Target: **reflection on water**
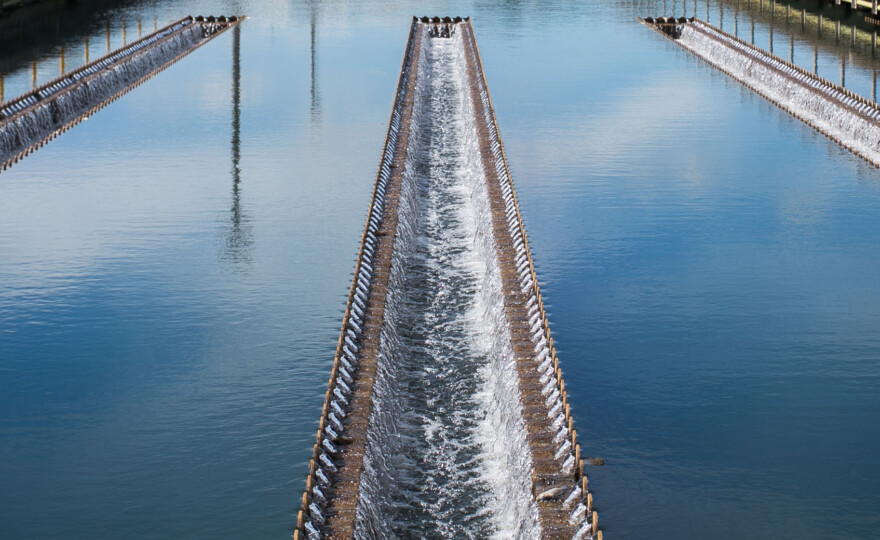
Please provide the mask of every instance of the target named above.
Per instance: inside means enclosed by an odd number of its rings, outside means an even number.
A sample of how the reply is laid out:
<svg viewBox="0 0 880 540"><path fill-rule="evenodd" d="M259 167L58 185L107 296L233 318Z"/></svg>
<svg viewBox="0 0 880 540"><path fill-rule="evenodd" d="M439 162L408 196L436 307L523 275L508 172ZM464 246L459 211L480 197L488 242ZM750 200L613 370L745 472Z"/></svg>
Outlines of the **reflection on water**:
<svg viewBox="0 0 880 540"><path fill-rule="evenodd" d="M320 125L321 116L320 89L318 81L317 73L317 18L318 4L314 1L309 1L309 19L310 23L309 27L310 35L310 92L311 100L310 109L312 120L316 125Z"/></svg>
<svg viewBox="0 0 880 540"><path fill-rule="evenodd" d="M232 160L231 169L233 183L232 194L232 206L230 212L230 226L225 239L225 246L223 258L233 263L239 270L251 264L251 250L254 241L251 220L243 211L241 207L241 171L240 167L241 151L241 72L240 55L241 25L236 25L233 30L232 61L232 102L233 108L232 119L231 156Z"/></svg>
<svg viewBox="0 0 880 540"><path fill-rule="evenodd" d="M303 485L410 19L427 11L420 3L194 0L185 8L192 13L246 13L240 33L225 33L3 174L0 194L0 537L289 538ZM608 464L588 471L604 530L614 538L739 539L747 522L750 536L764 538L877 538L880 497L879 434L880 283L880 176L853 156L635 21L636 16L663 12L664 1L597 3L452 0L441 11L472 17L544 294L582 447ZM749 39L768 49L772 14L774 50L805 66L836 82L844 55L846 86L868 95L876 65L871 31L841 18L839 42L832 6L818 12L778 2L688 2L685 8ZM35 56L41 81L56 76L61 44L72 68L88 34L92 60L105 46L108 19L113 47L137 33L135 21L163 25L182 16L178 2L80 2L64 20L49 18L1 36L7 96L29 86ZM230 118L230 46L233 51Z"/></svg>

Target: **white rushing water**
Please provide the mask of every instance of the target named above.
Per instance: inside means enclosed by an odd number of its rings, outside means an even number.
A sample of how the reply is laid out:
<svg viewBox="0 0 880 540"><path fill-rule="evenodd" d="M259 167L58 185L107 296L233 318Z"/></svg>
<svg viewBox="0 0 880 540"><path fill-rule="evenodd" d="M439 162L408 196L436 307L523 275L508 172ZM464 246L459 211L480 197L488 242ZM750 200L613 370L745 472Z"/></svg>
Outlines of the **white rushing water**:
<svg viewBox="0 0 880 540"><path fill-rule="evenodd" d="M30 98L36 105L28 112L14 116L8 121L0 123L0 163L5 162L105 101L135 82L161 67L204 39L202 24L190 23L181 31L165 39L137 51L121 61L111 62L105 67L95 66L93 72L84 73L82 80L74 83L66 90L55 96L47 95L46 100L39 100L37 96Z"/></svg>
<svg viewBox="0 0 880 540"><path fill-rule="evenodd" d="M784 106L818 128L832 135L875 163L880 163L880 112L870 106L858 103L841 92L778 61L741 44L708 26L697 22L681 25L681 35L677 42L690 51L725 71L742 82L748 84L771 100Z"/></svg>
<svg viewBox="0 0 880 540"><path fill-rule="evenodd" d="M537 508L531 493L531 465L508 326L505 313L485 176L483 171L461 37L430 38L425 30L422 42L409 143L398 213L398 222L373 401L357 511L357 538L417 537L434 538L531 538L540 536Z"/></svg>

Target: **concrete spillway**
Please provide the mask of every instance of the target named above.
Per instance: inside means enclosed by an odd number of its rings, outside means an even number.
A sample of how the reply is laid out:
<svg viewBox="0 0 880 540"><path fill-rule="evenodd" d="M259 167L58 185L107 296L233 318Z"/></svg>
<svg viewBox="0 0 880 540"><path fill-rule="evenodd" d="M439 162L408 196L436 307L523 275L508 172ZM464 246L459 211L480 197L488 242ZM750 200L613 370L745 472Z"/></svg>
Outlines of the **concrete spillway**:
<svg viewBox="0 0 880 540"><path fill-rule="evenodd" d="M643 22L716 68L744 84L757 93L875 166L880 168L880 105L850 91L698 19L646 18Z"/></svg>
<svg viewBox="0 0 880 540"><path fill-rule="evenodd" d="M58 135L67 130L202 45L220 33L240 22L240 17L200 17L184 18L118 50L66 74L34 90L0 105L0 171L5 169Z"/></svg>
<svg viewBox="0 0 880 540"><path fill-rule="evenodd" d="M601 538L564 386L470 20L423 18L412 22L390 122L321 418L294 538L379 538L394 537L461 538Z"/></svg>

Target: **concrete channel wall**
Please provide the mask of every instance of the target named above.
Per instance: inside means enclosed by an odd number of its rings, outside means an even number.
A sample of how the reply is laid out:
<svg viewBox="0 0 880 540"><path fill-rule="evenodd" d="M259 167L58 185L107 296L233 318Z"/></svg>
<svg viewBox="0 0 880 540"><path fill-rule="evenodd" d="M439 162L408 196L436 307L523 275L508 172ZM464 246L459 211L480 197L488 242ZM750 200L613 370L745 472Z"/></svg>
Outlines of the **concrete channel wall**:
<svg viewBox="0 0 880 540"><path fill-rule="evenodd" d="M383 346L388 346L383 330L390 298L399 279L392 273L392 258L398 233L398 215L407 156L420 49L425 45L424 40L460 32L464 45L469 86L491 213L492 233L500 267L504 305L516 367L516 380L532 470L530 475L532 504L537 506L542 538L601 538L577 438L526 235L488 91L470 19L414 18L406 48L398 87L345 313L296 525L293 538L382 538L382 531L359 529L358 506L371 503L362 500L360 490L374 405L373 394Z"/></svg>
<svg viewBox="0 0 880 540"><path fill-rule="evenodd" d="M642 22L724 73L742 83L750 89L874 166L880 168L880 105L849 90L698 19L653 18L647 17Z"/></svg>
<svg viewBox="0 0 880 540"><path fill-rule="evenodd" d="M0 105L0 170L4 170L107 105L168 67L224 31L241 22L241 17L190 17L182 19L109 54Z"/></svg>

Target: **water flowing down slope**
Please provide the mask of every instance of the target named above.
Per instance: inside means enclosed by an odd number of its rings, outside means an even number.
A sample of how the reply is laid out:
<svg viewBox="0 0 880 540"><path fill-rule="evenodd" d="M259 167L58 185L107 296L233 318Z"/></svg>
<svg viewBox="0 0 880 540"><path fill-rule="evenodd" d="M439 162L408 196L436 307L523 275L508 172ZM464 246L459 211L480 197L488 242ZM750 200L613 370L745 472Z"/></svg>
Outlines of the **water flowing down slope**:
<svg viewBox="0 0 880 540"><path fill-rule="evenodd" d="M644 22L716 68L744 84L762 96L875 166L880 168L880 108L877 104L735 37L705 22L696 19L646 18Z"/></svg>
<svg viewBox="0 0 880 540"><path fill-rule="evenodd" d="M0 171L5 169L41 146L180 59L222 32L240 22L240 17L200 17L184 18L143 38L56 79L32 91L0 105Z"/></svg>
<svg viewBox="0 0 880 540"><path fill-rule="evenodd" d="M404 536L431 538L583 538L600 535L554 351L469 20L421 19L413 22L382 162L355 275L295 536L314 538L382 538Z"/></svg>

